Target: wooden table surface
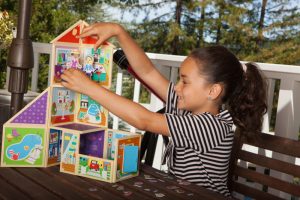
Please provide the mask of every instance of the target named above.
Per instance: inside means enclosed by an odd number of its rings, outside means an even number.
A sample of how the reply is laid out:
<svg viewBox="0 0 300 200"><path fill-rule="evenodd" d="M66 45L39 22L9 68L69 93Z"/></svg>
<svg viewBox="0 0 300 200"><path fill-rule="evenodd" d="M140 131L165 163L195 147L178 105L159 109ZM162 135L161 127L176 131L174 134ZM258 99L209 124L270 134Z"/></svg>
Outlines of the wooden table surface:
<svg viewBox="0 0 300 200"><path fill-rule="evenodd" d="M208 200L212 200L227 199L219 194L185 181L179 180L174 177L145 165L142 165L140 171L140 176L115 183L108 183L77 176L67 174L59 172L59 167L57 166L46 168L0 168L0 199L18 199L22 200L31 199L38 199L45 200L49 199L53 200L58 199L68 199L72 200L79 199L106 199L110 200L127 199L136 199L140 200L157 199L165 199L178 200L182 199L197 200L201 199Z"/></svg>

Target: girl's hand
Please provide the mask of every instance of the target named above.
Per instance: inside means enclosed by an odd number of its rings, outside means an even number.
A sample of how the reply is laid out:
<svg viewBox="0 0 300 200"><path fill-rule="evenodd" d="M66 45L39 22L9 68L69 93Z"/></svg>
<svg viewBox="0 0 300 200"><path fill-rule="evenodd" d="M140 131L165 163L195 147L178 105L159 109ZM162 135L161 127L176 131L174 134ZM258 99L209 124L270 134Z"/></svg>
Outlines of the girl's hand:
<svg viewBox="0 0 300 200"><path fill-rule="evenodd" d="M74 91L87 95L90 90L95 84L86 74L79 70L72 68L71 68L67 70L61 75L62 80L64 80L60 83L65 87Z"/></svg>
<svg viewBox="0 0 300 200"><path fill-rule="evenodd" d="M82 32L79 36L81 38L83 38L89 36L96 37L98 40L94 46L95 50L96 49L105 41L114 36L117 36L123 29L120 25L113 23L103 23L100 22L96 23L84 28Z"/></svg>

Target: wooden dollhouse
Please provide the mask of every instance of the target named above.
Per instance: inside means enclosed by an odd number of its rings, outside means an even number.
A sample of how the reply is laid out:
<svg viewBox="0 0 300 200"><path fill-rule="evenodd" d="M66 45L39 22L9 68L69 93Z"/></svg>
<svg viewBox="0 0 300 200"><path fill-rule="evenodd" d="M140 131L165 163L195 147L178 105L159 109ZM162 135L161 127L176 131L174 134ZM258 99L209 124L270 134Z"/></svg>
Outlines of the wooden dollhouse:
<svg viewBox="0 0 300 200"><path fill-rule="evenodd" d="M141 139L140 135L117 130L107 129L108 111L95 101L88 96L74 92L62 86L60 77L64 70L71 68L75 68L81 70L94 81L106 88L110 88L111 84L112 63L113 51L114 46L110 43L106 42L95 51L93 47L96 41L93 37L87 37L82 39L78 37L84 27L89 25L85 22L80 20L52 41L51 79L50 86L35 99L4 124L3 129L1 159L1 166L6 167L45 167L60 164L60 168L61 172L82 176L109 182L114 182L138 175L138 164Z"/></svg>

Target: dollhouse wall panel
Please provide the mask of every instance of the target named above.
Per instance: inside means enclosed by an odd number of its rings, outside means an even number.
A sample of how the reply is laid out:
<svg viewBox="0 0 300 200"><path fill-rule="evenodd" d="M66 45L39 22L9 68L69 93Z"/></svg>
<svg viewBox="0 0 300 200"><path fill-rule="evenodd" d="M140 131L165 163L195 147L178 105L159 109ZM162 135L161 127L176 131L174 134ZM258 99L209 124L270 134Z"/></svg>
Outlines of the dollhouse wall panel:
<svg viewBox="0 0 300 200"><path fill-rule="evenodd" d="M12 124L6 125L3 128L2 147L1 166L20 167L43 167L45 164L45 159L46 137L46 129L40 126L33 126L29 127L19 126L15 126Z"/></svg>
<svg viewBox="0 0 300 200"><path fill-rule="evenodd" d="M52 128L50 128L49 131L48 140L47 161L47 166L56 165L60 163L61 153L62 132L63 131L58 129Z"/></svg>
<svg viewBox="0 0 300 200"><path fill-rule="evenodd" d="M89 97L85 95L81 94L78 95L78 99L79 105L78 104L79 109L77 111L77 121L79 122L93 124L98 125L104 127L106 127L108 123L108 111L101 105L100 104Z"/></svg>
<svg viewBox="0 0 300 200"><path fill-rule="evenodd" d="M116 155L115 162L117 163L116 174L116 181L124 180L125 179L138 175L139 155L139 154L136 150L140 151L139 150L141 141L141 139L140 135L133 135L135 136L130 136L118 139L116 139L116 144L115 144L117 148L116 151ZM134 162L135 163L130 163L130 162ZM128 149L125 147L129 147ZM138 149L135 148L137 147ZM129 159L127 160L124 159Z"/></svg>
<svg viewBox="0 0 300 200"><path fill-rule="evenodd" d="M80 60L80 52L78 47L68 46L56 46L55 49L55 54L54 59L55 57L54 66L54 70L53 75L54 73L54 78L53 82L55 83L59 83L62 81L61 78L61 74L66 70L70 68L81 69L82 67Z"/></svg>
<svg viewBox="0 0 300 200"><path fill-rule="evenodd" d="M90 178L108 182L112 182L113 174L113 161L96 157L88 156L80 154L79 155L78 168L77 175Z"/></svg>
<svg viewBox="0 0 300 200"><path fill-rule="evenodd" d="M105 130L100 130L98 131L94 131L89 133L81 134L80 133L80 137L79 142L80 142L79 149L79 154L101 158L103 158L104 152L105 134Z"/></svg>
<svg viewBox="0 0 300 200"><path fill-rule="evenodd" d="M47 92L40 96L26 109L22 112L17 115L11 122L12 123L34 124L46 124L47 105L48 101L48 92Z"/></svg>
<svg viewBox="0 0 300 200"><path fill-rule="evenodd" d="M51 112L51 123L54 124L70 122L73 122L75 118L75 104L76 99L75 92L72 91L63 87L53 87L52 90L52 97L50 106Z"/></svg>
<svg viewBox="0 0 300 200"><path fill-rule="evenodd" d="M76 165L76 161L78 153L79 138L78 134L74 134L69 132L63 132L62 136L63 140L62 142L61 161L60 171L67 173L75 174L77 172L75 171Z"/></svg>

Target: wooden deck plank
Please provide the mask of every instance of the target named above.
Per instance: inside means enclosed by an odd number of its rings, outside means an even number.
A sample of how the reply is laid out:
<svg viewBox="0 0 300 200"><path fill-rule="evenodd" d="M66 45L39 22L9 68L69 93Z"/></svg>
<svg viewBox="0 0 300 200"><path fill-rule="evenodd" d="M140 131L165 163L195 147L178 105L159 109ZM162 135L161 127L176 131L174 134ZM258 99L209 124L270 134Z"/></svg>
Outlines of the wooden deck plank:
<svg viewBox="0 0 300 200"><path fill-rule="evenodd" d="M119 182L115 183L108 183L91 179L86 178L82 177L84 179L88 182L98 187L102 188L107 191L116 195L118 195L119 198L124 199L130 199L135 200L137 199L150 200L154 198L150 198L143 193L139 192L135 190L131 187L128 187L128 185L124 184L124 181Z"/></svg>
<svg viewBox="0 0 300 200"><path fill-rule="evenodd" d="M167 188L168 187L174 194L174 192L179 193L184 191L187 195L188 196L184 199L200 199L215 200L225 198L224 196L218 193L209 190L186 181L177 179L176 177L168 174L161 171L156 170L149 166L144 165L141 169L141 175L139 176L151 176L157 178L158 180L162 180L166 182L166 183L159 181L158 185L163 185ZM181 188L177 191L176 192L177 188L173 190L172 183L174 187L175 186L179 187ZM184 197L184 195L181 196Z"/></svg>
<svg viewBox="0 0 300 200"><path fill-rule="evenodd" d="M100 181L92 180L87 178L81 177L59 172L59 167L51 167L49 168L39 169L46 173L56 178L60 179L60 181L71 187L73 187L80 191L84 193L86 193L96 199L100 196L105 198L106 199L119 200L123 199L115 194L106 190L99 186L100 185L95 183ZM92 181L87 181L90 180Z"/></svg>
<svg viewBox="0 0 300 200"><path fill-rule="evenodd" d="M58 179L50 176L45 173L44 173L36 168L17 168L16 170L18 171L29 179L45 188L54 193L61 198L66 199L74 200L79 199L77 200L84 199L88 199L90 200L92 198L89 194L83 193L72 187L66 187L66 184Z"/></svg>
<svg viewBox="0 0 300 200"><path fill-rule="evenodd" d="M21 174L14 168L6 168L2 167L0 171L0 175L1 179L5 180L7 183L11 185L11 187L15 188L25 195L20 195L23 196L27 196L31 198L29 199L60 199L60 198L43 187L35 182L36 181L32 181L25 176ZM5 191L1 189L1 194L5 195Z"/></svg>
<svg viewBox="0 0 300 200"><path fill-rule="evenodd" d="M128 187L131 187L137 191L142 192L149 197L153 199L174 199L178 200L183 199L182 197L177 195L174 193L167 192L166 189L160 186L161 183L151 184L147 183L145 179L141 177L137 177L134 179L129 179L121 182L124 184Z"/></svg>
<svg viewBox="0 0 300 200"><path fill-rule="evenodd" d="M30 197L26 196L27 195L18 190L19 189L15 187L8 182L4 179L0 178L0 186L1 190L0 195L0 199L15 199L30 200Z"/></svg>

